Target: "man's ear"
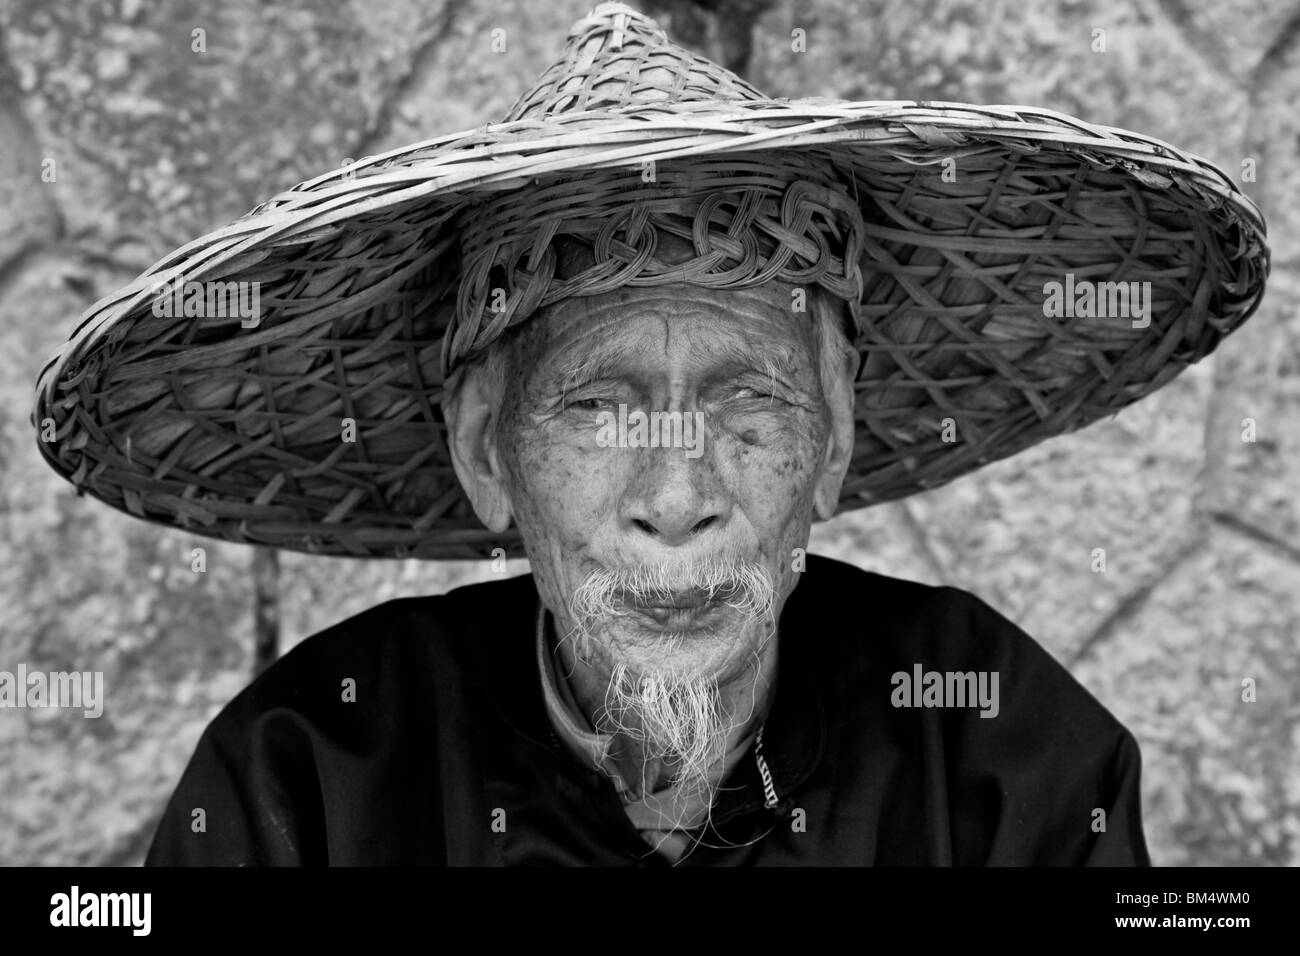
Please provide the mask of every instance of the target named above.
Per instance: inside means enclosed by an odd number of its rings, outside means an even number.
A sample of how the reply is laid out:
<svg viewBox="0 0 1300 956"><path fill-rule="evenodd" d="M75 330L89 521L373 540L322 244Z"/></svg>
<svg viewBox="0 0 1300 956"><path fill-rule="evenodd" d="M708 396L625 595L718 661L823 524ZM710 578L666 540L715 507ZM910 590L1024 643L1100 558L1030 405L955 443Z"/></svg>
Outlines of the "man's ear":
<svg viewBox="0 0 1300 956"><path fill-rule="evenodd" d="M831 426L827 446L816 481L814 492L815 511L819 519L828 520L836 514L841 489L851 461L855 437L855 392L853 386L858 370L861 358L856 348L846 345L834 367L835 371L829 392L825 397L831 416Z"/></svg>
<svg viewBox="0 0 1300 956"><path fill-rule="evenodd" d="M444 385L441 404L447 427L447 440L454 470L478 517L489 530L499 533L509 529L512 513L497 445L496 432L500 396L487 394L481 363L456 370Z"/></svg>

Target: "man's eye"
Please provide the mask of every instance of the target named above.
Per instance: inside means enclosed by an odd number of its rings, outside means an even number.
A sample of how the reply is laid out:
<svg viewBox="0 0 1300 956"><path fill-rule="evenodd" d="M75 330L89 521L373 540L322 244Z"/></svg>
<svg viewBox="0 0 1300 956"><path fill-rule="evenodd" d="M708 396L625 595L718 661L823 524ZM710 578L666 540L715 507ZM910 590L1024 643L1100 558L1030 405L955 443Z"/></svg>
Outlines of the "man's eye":
<svg viewBox="0 0 1300 956"><path fill-rule="evenodd" d="M566 409L596 411L616 407L618 403L617 399L605 396L586 396L572 399L565 404Z"/></svg>
<svg viewBox="0 0 1300 956"><path fill-rule="evenodd" d="M769 391L760 388L750 387L739 387L733 393L733 397L746 400L760 400L772 402L778 400L778 396Z"/></svg>

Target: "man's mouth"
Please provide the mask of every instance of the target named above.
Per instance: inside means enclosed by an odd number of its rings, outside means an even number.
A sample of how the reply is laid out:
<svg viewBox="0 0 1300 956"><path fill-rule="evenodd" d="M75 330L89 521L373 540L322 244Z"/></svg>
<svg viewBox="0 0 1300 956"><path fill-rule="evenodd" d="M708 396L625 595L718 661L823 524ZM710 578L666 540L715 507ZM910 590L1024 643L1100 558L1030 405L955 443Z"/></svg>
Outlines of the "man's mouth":
<svg viewBox="0 0 1300 956"><path fill-rule="evenodd" d="M725 605L721 595L703 588L692 588L673 593L649 596L624 593L622 599L625 606L630 610L649 619L665 629L682 630L700 626L719 609Z"/></svg>

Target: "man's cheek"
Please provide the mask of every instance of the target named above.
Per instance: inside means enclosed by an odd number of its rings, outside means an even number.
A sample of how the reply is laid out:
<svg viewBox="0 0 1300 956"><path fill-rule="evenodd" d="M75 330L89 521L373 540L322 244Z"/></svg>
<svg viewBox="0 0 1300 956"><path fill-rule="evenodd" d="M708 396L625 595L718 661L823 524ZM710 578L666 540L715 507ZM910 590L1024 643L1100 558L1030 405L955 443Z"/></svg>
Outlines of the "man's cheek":
<svg viewBox="0 0 1300 956"><path fill-rule="evenodd" d="M804 490L812 486L818 454L806 431L801 433L796 427L782 427L773 431L771 439L762 443L745 441L753 435L736 436L728 440L727 457L740 475L740 486L748 490L749 495L760 495L790 505L793 498L801 497Z"/></svg>
<svg viewBox="0 0 1300 956"><path fill-rule="evenodd" d="M522 490L531 512L542 525L552 525L556 528L588 529L598 523L617 479L618 463L612 459L608 451L591 451L576 449L564 444L534 442L521 448L515 480Z"/></svg>
<svg viewBox="0 0 1300 956"><path fill-rule="evenodd" d="M782 555L788 556L791 548L804 546L813 515L816 454L812 449L797 446L781 449L768 449L767 453L743 455L737 472L736 486L744 500L742 506L777 568Z"/></svg>

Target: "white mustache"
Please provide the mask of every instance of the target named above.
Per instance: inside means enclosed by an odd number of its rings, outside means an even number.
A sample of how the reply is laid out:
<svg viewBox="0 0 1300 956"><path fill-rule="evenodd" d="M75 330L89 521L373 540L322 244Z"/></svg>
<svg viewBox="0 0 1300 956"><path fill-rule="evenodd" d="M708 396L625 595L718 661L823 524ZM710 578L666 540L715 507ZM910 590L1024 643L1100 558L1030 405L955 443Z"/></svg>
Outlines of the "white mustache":
<svg viewBox="0 0 1300 956"><path fill-rule="evenodd" d="M570 613L578 632L589 632L596 623L626 613L627 604L668 604L685 592L705 592L709 601L718 601L740 612L750 621L770 616L776 601L776 588L766 570L759 564L727 555L718 555L690 561L661 564L643 564L614 569L597 569L570 596Z"/></svg>

